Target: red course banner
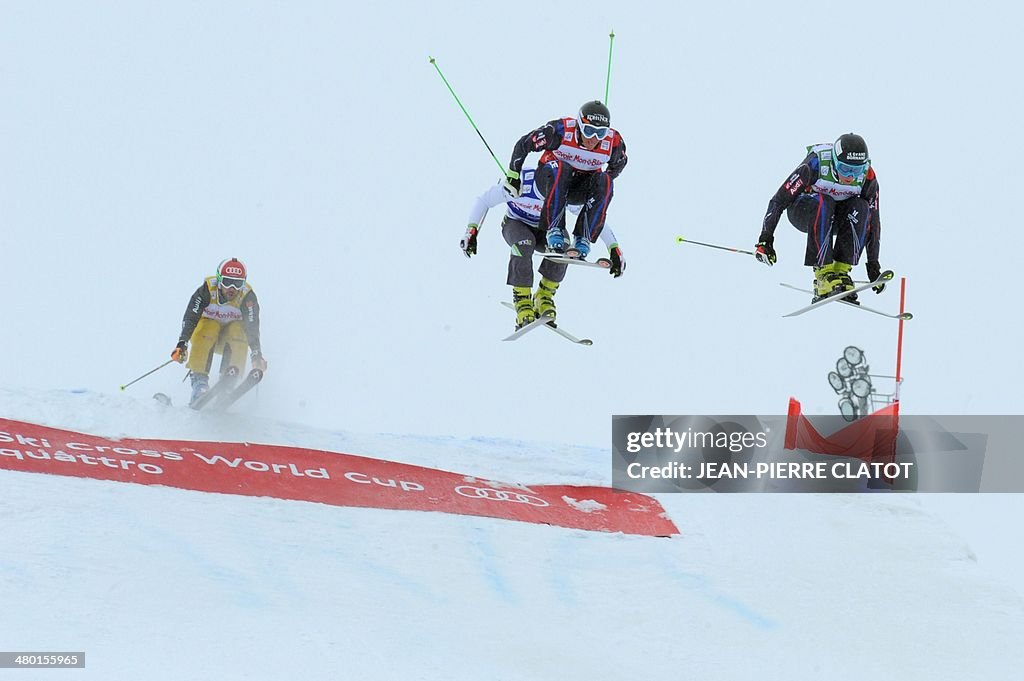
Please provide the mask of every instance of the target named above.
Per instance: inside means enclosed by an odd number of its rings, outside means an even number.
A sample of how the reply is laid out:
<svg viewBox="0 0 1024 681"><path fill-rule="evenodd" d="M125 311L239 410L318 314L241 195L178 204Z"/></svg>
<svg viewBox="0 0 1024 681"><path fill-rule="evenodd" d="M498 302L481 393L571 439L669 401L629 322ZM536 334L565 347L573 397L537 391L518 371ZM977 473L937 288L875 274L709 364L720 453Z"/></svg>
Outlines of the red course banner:
<svg viewBox="0 0 1024 681"><path fill-rule="evenodd" d="M642 494L597 487L557 485L524 485L496 482L445 471L339 453L275 445L106 438L0 418L0 469L88 478L248 496L261 496L342 506L425 511L492 517L579 529L653 536L667 536L679 533L657 500Z"/></svg>

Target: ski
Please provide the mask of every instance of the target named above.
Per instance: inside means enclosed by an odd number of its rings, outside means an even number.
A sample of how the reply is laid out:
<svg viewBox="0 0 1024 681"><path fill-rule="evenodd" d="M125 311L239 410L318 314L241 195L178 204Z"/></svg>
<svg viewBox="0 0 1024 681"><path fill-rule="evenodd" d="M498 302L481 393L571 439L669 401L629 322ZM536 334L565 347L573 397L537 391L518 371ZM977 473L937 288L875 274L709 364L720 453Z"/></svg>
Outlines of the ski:
<svg viewBox="0 0 1024 681"><path fill-rule="evenodd" d="M852 294L859 292L880 284L888 282L894 278L894 273L890 270L883 271L877 280L860 285L836 295L830 296L817 301L810 304L793 312L783 315L783 317L792 317L800 315L814 309L830 303L843 300Z"/></svg>
<svg viewBox="0 0 1024 681"><path fill-rule="evenodd" d="M545 317L540 317L518 329L513 333L507 337L502 339L504 341L512 341L517 339L540 326L546 326L550 320ZM503 303L514 309L514 306L504 301Z"/></svg>
<svg viewBox="0 0 1024 681"><path fill-rule="evenodd" d="M201 395L194 401L190 402L189 407L195 410L201 410L209 404L216 398L227 390L234 383L230 379L231 376L237 376L237 371L232 368L214 385Z"/></svg>
<svg viewBox="0 0 1024 681"><path fill-rule="evenodd" d="M227 409L262 380L263 372L253 368L242 382L232 389L227 390L233 385L233 381L221 379L217 384L188 406L195 410L201 410L205 408L209 410L218 411ZM164 393L160 392L153 395L153 399L165 406L173 406L171 397Z"/></svg>
<svg viewBox="0 0 1024 681"><path fill-rule="evenodd" d="M895 319L908 320L913 319L913 314L909 312L899 313L890 313L872 308L843 299L838 301L852 307L853 307L889 318ZM779 283L783 287L813 295L815 293L811 290L786 283Z"/></svg>
<svg viewBox="0 0 1024 681"><path fill-rule="evenodd" d="M571 256L572 248L564 254L538 253L536 254L555 263L578 265L603 269L610 269L612 264L609 258L600 258L593 262L577 257Z"/></svg>
<svg viewBox="0 0 1024 681"><path fill-rule="evenodd" d="M583 339L578 338L559 327L551 324L547 324L546 328L554 332L573 343L585 346L593 346L593 340L585 338Z"/></svg>
<svg viewBox="0 0 1024 681"><path fill-rule="evenodd" d="M225 410L256 386L263 379L263 371L259 369L252 369L248 374L244 380L229 392L222 393L220 397L211 407L216 410Z"/></svg>
<svg viewBox="0 0 1024 681"><path fill-rule="evenodd" d="M585 338L583 339L578 338L554 324L548 323L540 324L537 322L545 322L545 318L541 318L533 323L519 330L525 332L535 325L539 326L543 325L548 329L554 332L573 343L585 346L589 346L593 345L593 340ZM501 301L502 305L514 310L514 305L506 301ZM514 335L502 340L514 340L520 336Z"/></svg>

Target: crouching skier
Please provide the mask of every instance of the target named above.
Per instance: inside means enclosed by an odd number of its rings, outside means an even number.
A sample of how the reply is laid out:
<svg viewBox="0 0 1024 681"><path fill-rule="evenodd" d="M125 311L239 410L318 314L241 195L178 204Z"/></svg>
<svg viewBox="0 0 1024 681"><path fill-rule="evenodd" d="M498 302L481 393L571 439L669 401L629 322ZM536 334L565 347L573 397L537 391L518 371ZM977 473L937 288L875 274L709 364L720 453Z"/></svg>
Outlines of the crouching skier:
<svg viewBox="0 0 1024 681"><path fill-rule="evenodd" d="M201 397L210 390L209 376L214 354L223 355L219 370L221 379L227 383L217 391L229 392L244 370L247 350L251 350L251 363L254 370L265 371L268 362L262 356L260 340L259 304L256 294L246 280L247 272L244 264L235 257L221 262L214 276L207 277L193 294L186 309L178 342L171 355L172 359L187 366L190 372L192 390L190 406L198 406L205 402Z"/></svg>

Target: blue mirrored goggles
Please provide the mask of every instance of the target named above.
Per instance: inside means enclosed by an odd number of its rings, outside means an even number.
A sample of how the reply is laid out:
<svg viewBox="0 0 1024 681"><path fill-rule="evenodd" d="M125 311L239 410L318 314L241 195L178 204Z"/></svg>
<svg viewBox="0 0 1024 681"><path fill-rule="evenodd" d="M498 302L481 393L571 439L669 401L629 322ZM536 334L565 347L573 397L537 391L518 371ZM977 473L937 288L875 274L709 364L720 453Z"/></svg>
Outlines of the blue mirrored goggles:
<svg viewBox="0 0 1024 681"><path fill-rule="evenodd" d="M220 285L228 289L241 290L245 283L244 279L228 277L221 277L219 281Z"/></svg>
<svg viewBox="0 0 1024 681"><path fill-rule="evenodd" d="M608 127L595 126L581 122L580 127L581 132L585 138L593 138L604 139L611 128Z"/></svg>
<svg viewBox="0 0 1024 681"><path fill-rule="evenodd" d="M861 179L866 173L869 165L869 161L859 164L850 164L835 160L835 169L837 176L850 179Z"/></svg>

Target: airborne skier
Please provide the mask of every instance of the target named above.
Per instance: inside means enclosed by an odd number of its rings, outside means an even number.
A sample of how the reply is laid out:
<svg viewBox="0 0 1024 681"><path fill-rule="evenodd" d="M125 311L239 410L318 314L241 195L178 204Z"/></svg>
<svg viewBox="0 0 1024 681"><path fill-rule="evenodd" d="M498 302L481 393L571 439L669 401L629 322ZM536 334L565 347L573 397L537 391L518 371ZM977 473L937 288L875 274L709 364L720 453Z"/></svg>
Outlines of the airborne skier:
<svg viewBox="0 0 1024 681"><path fill-rule="evenodd" d="M535 186L535 169L527 168L519 171L520 186L516 197L511 196L502 182L496 184L477 197L468 217L468 225L459 246L467 257L477 254L477 237L488 210L503 203L508 206L501 224L502 235L511 249L508 269L507 284L512 287L517 330L531 323L539 316L549 317L552 321L557 317L553 295L566 273L567 264L547 259L542 260L539 267L541 278L536 294L531 295L534 276L533 252L547 252L545 236L539 225L544 199ZM606 224L599 235L608 248L611 263L610 272L614 278L621 276L625 268L625 259L610 227ZM570 206L570 211L580 210L580 206Z"/></svg>
<svg viewBox="0 0 1024 681"><path fill-rule="evenodd" d="M798 230L808 235L804 264L814 268L815 286L812 302L853 289L854 285L850 272L865 249L867 254L866 271L870 281L877 281L882 271L879 263L880 227L878 182L864 138L849 132L833 142L808 146L808 154L770 200L756 247L756 259L770 266L778 260L774 247L774 233L783 211ZM858 303L855 291L845 297L846 302ZM884 282L872 287L877 294L884 290Z"/></svg>
<svg viewBox="0 0 1024 681"><path fill-rule="evenodd" d="M190 371L192 392L190 404L195 405L202 395L210 390L209 376L214 354L222 354L220 373L223 380L234 382L244 369L247 349L251 349L251 362L254 370L264 371L268 365L261 352L259 306L255 292L246 280L247 274L245 265L235 257L221 262L214 276L207 277L193 294L186 309L178 342L171 355L172 360L187 364ZM192 348L190 353L187 347L190 341Z"/></svg>
<svg viewBox="0 0 1024 681"><path fill-rule="evenodd" d="M536 193L543 197L538 228L544 235L547 249L585 259L589 253L591 244L600 236L613 194L613 181L627 165L626 146L620 134L610 126L610 111L601 101L593 100L583 104L576 115L552 120L520 138L514 147L506 181L513 198L518 196L522 187L521 172L529 152L542 153L534 178ZM543 277L538 288L535 304L541 315L550 307L553 315L553 297L560 283ZM573 248L568 249L565 211L567 204L583 205L575 224ZM522 324L529 314L523 292L514 292L518 323Z"/></svg>

